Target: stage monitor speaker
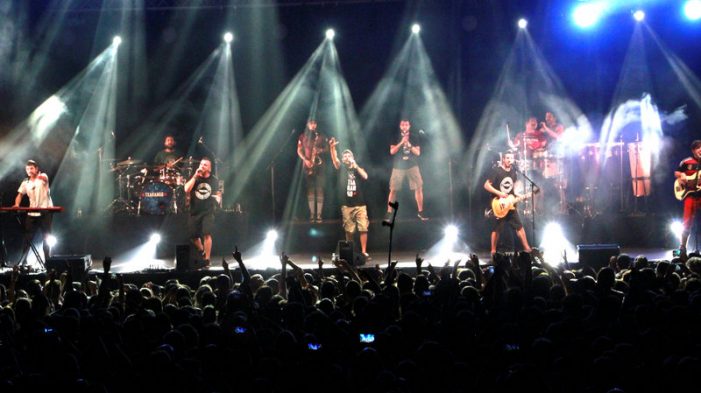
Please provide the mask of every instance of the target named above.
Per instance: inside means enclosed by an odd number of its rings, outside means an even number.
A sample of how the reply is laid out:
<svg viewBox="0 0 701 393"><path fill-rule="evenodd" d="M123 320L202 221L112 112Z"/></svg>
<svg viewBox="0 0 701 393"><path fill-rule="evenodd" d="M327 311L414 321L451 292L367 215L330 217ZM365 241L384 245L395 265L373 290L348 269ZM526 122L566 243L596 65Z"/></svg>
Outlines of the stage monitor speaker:
<svg viewBox="0 0 701 393"><path fill-rule="evenodd" d="M593 268L598 271L602 267L608 266L610 257L613 256L618 256L620 253L620 246L616 244L581 244L577 246L579 263Z"/></svg>
<svg viewBox="0 0 701 393"><path fill-rule="evenodd" d="M353 242L351 241L342 240L337 243L336 253L339 259L346 260L351 265L355 263L354 259Z"/></svg>
<svg viewBox="0 0 701 393"><path fill-rule="evenodd" d="M90 254L85 255L59 255L51 257L46 261L46 267L47 271L54 270L59 273L63 273L69 268L74 282L81 282L85 280L88 272L92 265L92 258Z"/></svg>
<svg viewBox="0 0 701 393"><path fill-rule="evenodd" d="M204 267L205 265L203 260L194 255L194 251L195 249L188 244L183 244L179 245L176 245L176 271L183 272L200 269Z"/></svg>

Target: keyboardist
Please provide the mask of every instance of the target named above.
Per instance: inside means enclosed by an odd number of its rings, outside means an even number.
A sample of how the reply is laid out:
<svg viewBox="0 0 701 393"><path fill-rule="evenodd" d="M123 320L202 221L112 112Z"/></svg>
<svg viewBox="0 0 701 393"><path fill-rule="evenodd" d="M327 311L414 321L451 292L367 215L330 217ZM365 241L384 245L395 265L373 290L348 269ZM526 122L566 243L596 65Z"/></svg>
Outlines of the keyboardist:
<svg viewBox="0 0 701 393"><path fill-rule="evenodd" d="M19 207L24 195L28 196L30 208L46 208L53 207L50 191L48 175L40 171L39 165L33 160L27 160L25 167L27 178L20 184L13 208ZM50 248L47 241L48 236L51 234L52 214L44 212L28 212L24 224L24 228L25 232L23 249L19 263L25 263L30 247L32 241L37 231L41 229L43 237L43 248L45 261L50 257Z"/></svg>

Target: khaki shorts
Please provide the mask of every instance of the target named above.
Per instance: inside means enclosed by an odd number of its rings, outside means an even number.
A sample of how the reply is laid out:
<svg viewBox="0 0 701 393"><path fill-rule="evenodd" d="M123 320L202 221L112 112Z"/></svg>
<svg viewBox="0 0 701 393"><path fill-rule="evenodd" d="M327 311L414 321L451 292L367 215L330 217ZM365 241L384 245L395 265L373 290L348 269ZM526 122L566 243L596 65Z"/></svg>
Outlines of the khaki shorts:
<svg viewBox="0 0 701 393"><path fill-rule="evenodd" d="M358 232L368 232L369 222L367 213L367 209L365 205L361 206L355 206L351 207L345 206L341 206L343 221L343 227L345 232L352 233L356 232L356 223Z"/></svg>
<svg viewBox="0 0 701 393"><path fill-rule="evenodd" d="M421 174L418 166L415 166L408 169L398 169L394 168L391 175L390 182L390 190L400 190L402 186L405 176L409 178L409 185L411 190L422 188L423 182Z"/></svg>

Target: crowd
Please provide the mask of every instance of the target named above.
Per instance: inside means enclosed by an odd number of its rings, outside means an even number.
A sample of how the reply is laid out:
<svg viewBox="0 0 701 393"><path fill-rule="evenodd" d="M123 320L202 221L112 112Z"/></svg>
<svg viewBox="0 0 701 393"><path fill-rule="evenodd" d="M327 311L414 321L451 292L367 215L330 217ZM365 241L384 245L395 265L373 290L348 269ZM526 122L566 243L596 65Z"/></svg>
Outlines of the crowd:
<svg viewBox="0 0 701 393"><path fill-rule="evenodd" d="M318 269L304 271L282 254L281 269L267 277L249 272L239 251L234 252L235 267L222 260L223 274L203 277L195 287L172 279L162 283L131 284L110 272L110 259L105 260L103 272L82 282L74 282L70 272L32 279L14 270L7 284L0 287L0 392L44 391L99 392L330 392L475 392L622 392L695 391L696 378L701 372L701 257L691 253L689 260L652 263L642 256L634 258L621 254L600 270L565 263L555 268L543 262L538 250L511 255L497 253L483 265L474 254L467 260L433 267L417 255L415 271L398 271L395 264L357 269L340 259L331 270L320 260Z"/></svg>

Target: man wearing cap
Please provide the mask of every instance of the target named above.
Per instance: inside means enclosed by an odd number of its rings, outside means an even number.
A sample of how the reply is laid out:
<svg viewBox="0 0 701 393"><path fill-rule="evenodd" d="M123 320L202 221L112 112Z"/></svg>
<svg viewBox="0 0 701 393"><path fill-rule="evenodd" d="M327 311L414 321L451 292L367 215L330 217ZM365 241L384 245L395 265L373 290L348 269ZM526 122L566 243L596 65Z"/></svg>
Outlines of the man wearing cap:
<svg viewBox="0 0 701 393"><path fill-rule="evenodd" d="M25 166L25 170L27 177L20 185L13 207L19 208L25 194L29 198L29 208L43 208L54 207L50 196L49 179L46 173L41 172L38 164L33 160L28 160ZM50 258L50 249L47 240L51 233L52 215L49 213L33 212L29 212L26 218L24 227L25 233L23 250L21 256L20 263L26 262L27 255L36 232L41 228L43 236L43 243L44 259Z"/></svg>
<svg viewBox="0 0 701 393"><path fill-rule="evenodd" d="M339 171L339 190L341 193L340 200L345 236L347 241L352 241L356 229L359 233L361 251L367 261L370 257L367 251L367 245L369 221L367 213L367 208L363 191L365 182L368 178L367 172L356 163L352 151L347 149L342 152L342 161L339 161L336 149L338 142L332 137L329 141L332 163L335 169ZM354 261L346 261L351 263Z"/></svg>

